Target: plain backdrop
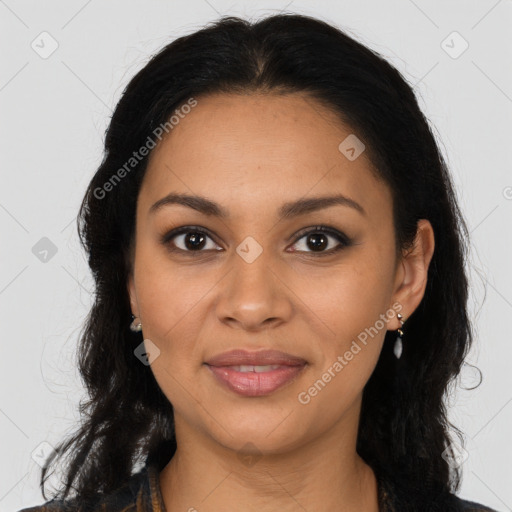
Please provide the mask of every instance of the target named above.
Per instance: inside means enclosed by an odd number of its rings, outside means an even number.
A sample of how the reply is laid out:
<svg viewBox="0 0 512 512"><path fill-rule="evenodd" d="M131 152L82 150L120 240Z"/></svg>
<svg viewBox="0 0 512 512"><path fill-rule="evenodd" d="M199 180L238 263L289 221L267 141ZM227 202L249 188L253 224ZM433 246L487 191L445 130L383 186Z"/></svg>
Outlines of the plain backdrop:
<svg viewBox="0 0 512 512"><path fill-rule="evenodd" d="M116 0L105 2L91 0L47 1L0 0L0 29L2 48L0 75L1 132L0 243L0 326L2 334L0 417L0 511L12 511L44 502L39 489L40 459L51 446L55 446L79 419L77 405L84 392L76 370L75 351L77 336L91 303L92 280L77 238L75 219L87 183L102 159L102 142L111 112L127 82L161 46L226 14L255 19L281 10L312 15L335 24L390 60L415 88L421 106L432 124L452 174L471 235L470 273L472 289L469 307L476 331L475 344L468 360L483 372L483 383L474 391L459 389L451 399L450 419L466 433L466 453L461 458L464 478L459 495L504 511L512 509L512 393L511 378L512 342L508 322L512 317L512 178L511 163L512 77L510 28L512 24L512 2L506 0L454 1L397 0L335 1L232 1L224 0L150 1ZM461 384L467 388L479 381L476 371L469 365L462 373Z"/></svg>

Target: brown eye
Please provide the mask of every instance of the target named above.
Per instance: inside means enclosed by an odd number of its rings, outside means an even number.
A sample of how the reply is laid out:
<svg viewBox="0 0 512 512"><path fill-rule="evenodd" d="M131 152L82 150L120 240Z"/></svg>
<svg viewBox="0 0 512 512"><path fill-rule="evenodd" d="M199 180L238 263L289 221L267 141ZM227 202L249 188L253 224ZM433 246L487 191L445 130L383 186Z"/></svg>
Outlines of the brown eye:
<svg viewBox="0 0 512 512"><path fill-rule="evenodd" d="M315 256L329 255L350 245L352 245L350 239L342 233L332 229L328 229L322 226L319 226L302 234L295 242L293 252L305 252ZM298 243L304 239L304 242Z"/></svg>
<svg viewBox="0 0 512 512"><path fill-rule="evenodd" d="M205 252L209 250L219 250L213 240L204 229L191 226L186 226L171 231L162 237L162 243L172 250L193 253Z"/></svg>
<svg viewBox="0 0 512 512"><path fill-rule="evenodd" d="M202 249L205 245L206 240L206 236L201 233L190 232L183 235L184 239L183 240L185 247L190 250L197 250Z"/></svg>

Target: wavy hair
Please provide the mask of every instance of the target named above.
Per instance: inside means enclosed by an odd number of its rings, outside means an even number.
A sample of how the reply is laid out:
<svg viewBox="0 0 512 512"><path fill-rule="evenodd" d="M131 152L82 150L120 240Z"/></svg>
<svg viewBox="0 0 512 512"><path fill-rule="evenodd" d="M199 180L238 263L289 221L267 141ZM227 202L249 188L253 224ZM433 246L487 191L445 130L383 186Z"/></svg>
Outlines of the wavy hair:
<svg viewBox="0 0 512 512"><path fill-rule="evenodd" d="M396 333L387 331L380 358L363 392L357 451L379 478L393 483L398 501L416 510L433 510L433 496L440 510L451 510L453 493L459 488L461 477L450 448L453 431L462 440L461 432L448 421L445 400L471 345L472 332L467 313L468 284L465 267L469 236L446 165L429 123L419 108L412 86L382 57L336 27L309 16L280 13L254 22L226 16L166 45L131 79L114 111L105 136L104 158L87 188L78 216L77 228L95 283L94 302L79 337L78 364L88 397L80 402L81 424L56 450L58 460L69 453L63 486L55 496L61 500L74 494L83 504L99 493L109 493L124 483L143 460L165 466L176 450L172 406L157 384L150 367L140 364L133 351L142 341L141 334L130 331L131 312L127 288L134 237L136 203L149 155L139 160L120 182L108 188L104 186L133 156L133 152L147 143L149 137L189 100L213 93L258 93L281 94L300 93L328 107L363 140L377 177L391 189L397 252L411 247L419 219L428 219L433 226L436 243L424 297L406 323L404 355L398 360L391 354ZM45 497L44 486L52 459L42 471L40 485Z"/></svg>

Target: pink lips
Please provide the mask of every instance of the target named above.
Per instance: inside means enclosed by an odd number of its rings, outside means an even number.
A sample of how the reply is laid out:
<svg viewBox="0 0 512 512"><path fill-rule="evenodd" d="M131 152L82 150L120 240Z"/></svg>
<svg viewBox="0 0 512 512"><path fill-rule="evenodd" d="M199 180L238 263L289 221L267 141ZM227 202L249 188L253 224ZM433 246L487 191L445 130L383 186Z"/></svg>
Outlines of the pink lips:
<svg viewBox="0 0 512 512"><path fill-rule="evenodd" d="M205 363L219 381L238 394L245 396L260 396L270 394L297 376L305 367L307 363L304 359L282 352L273 350L268 350L257 352L251 352L239 349L214 356ZM268 368L247 368L252 366L263 366Z"/></svg>

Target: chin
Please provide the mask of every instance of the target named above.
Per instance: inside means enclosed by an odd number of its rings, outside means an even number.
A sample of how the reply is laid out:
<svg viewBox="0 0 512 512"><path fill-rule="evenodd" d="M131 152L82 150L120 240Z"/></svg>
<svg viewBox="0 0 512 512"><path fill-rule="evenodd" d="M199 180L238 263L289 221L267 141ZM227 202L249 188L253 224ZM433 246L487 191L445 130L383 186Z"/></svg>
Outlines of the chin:
<svg viewBox="0 0 512 512"><path fill-rule="evenodd" d="M258 455L268 455L285 453L301 445L304 441L301 435L300 425L295 422L283 421L286 415L280 415L273 420L268 417L260 419L256 418L241 420L235 418L232 422L226 415L221 427L216 423L214 429L209 435L217 442L225 447L237 452Z"/></svg>

